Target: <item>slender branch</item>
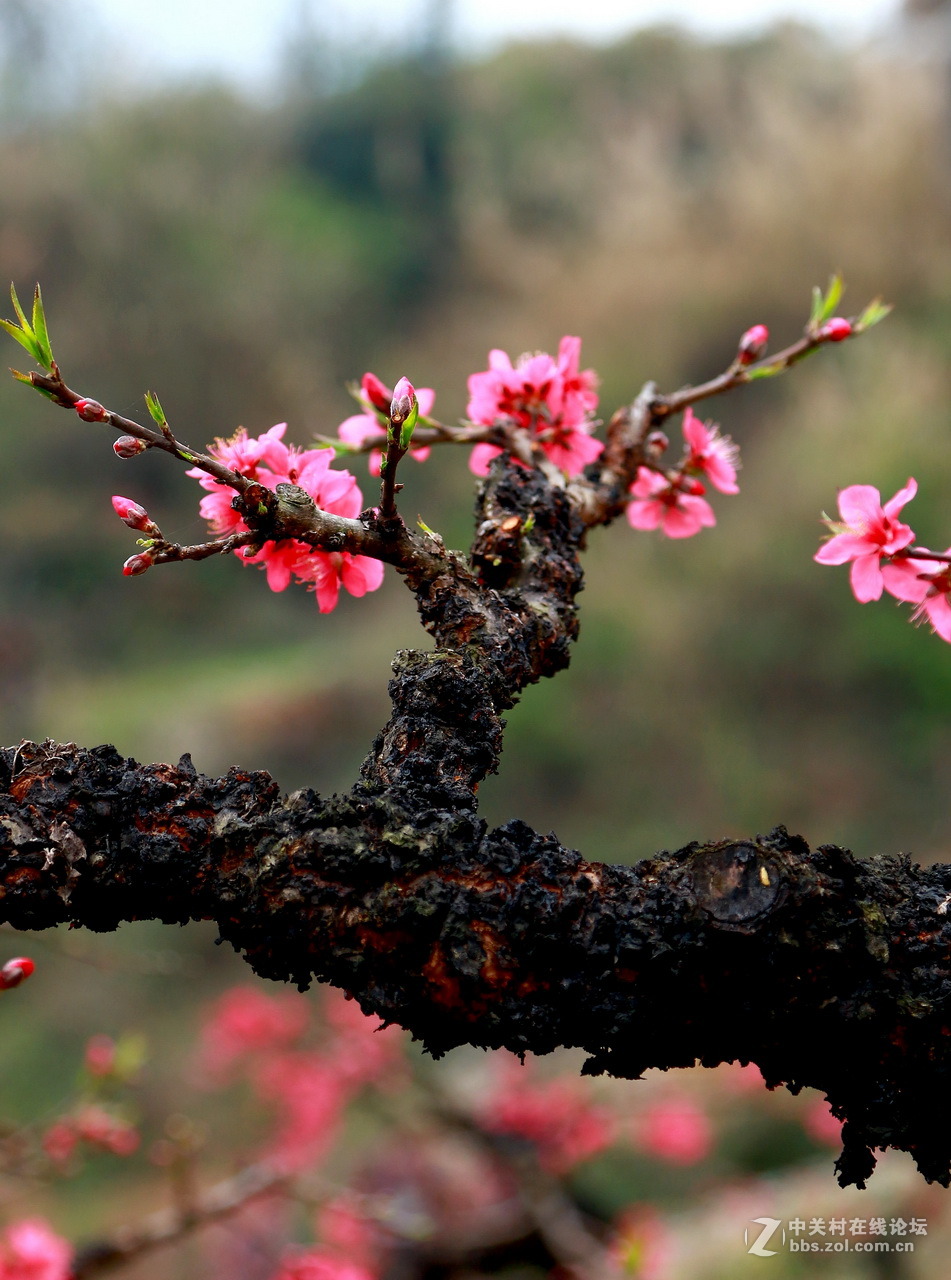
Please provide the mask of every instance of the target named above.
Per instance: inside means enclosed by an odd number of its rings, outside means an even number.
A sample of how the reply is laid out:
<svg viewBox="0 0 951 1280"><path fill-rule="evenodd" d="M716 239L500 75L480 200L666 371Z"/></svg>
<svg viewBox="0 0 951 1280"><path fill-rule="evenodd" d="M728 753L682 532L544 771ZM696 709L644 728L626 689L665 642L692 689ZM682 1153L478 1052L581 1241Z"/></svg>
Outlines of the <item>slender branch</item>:
<svg viewBox="0 0 951 1280"><path fill-rule="evenodd" d="M99 405L104 416L84 420L102 422L125 434L143 441L150 447L160 449L182 461L196 466L224 484L242 494L255 482L225 466L218 460L177 440L166 425L165 431L145 426ZM86 399L66 385L55 362L51 374L32 372L29 376L33 385L43 390L61 407L73 409Z"/></svg>
<svg viewBox="0 0 951 1280"><path fill-rule="evenodd" d="M289 1173L265 1162L244 1168L237 1175L222 1181L200 1196L194 1205L186 1210L164 1209L151 1214L138 1224L120 1229L109 1239L93 1243L80 1249L70 1269L70 1280L83 1280L112 1270L177 1242L199 1229L233 1215L253 1200L286 1188L290 1180Z"/></svg>
<svg viewBox="0 0 951 1280"><path fill-rule="evenodd" d="M822 346L836 339L820 330L807 330L803 337L774 355L745 366L736 361L723 373L703 384L685 387L675 392L656 397L651 406L652 419L657 423L704 399L729 391L739 386L784 372ZM861 332L855 319L849 321L853 336Z"/></svg>

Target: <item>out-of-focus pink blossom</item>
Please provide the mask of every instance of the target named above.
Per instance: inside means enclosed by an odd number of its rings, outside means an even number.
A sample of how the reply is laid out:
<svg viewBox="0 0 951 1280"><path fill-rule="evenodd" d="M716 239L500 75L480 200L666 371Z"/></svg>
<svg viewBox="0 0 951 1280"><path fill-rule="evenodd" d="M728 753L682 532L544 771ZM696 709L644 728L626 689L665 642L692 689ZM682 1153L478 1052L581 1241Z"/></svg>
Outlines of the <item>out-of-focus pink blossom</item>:
<svg viewBox="0 0 951 1280"><path fill-rule="evenodd" d="M684 468L689 472L705 474L716 489L725 494L735 494L739 492L736 480L739 450L730 438L721 436L715 424L701 422L688 406L683 417L683 433L690 451Z"/></svg>
<svg viewBox="0 0 951 1280"><path fill-rule="evenodd" d="M394 393L373 374L368 372L361 379L361 399L365 406L365 412L347 418L339 425L337 433L340 439L356 447L362 447L367 440L384 435ZM426 417L432 412L436 392L431 388L418 388L416 394L420 417ZM375 448L369 453L369 469L371 474L379 476L383 453L381 448ZM409 451L409 456L420 463L430 456L430 446L413 446Z"/></svg>
<svg viewBox="0 0 951 1280"><path fill-rule="evenodd" d="M803 1126L811 1138L818 1144L835 1148L841 1146L842 1121L833 1116L828 1102L824 1100L816 1100L807 1107L803 1120Z"/></svg>
<svg viewBox="0 0 951 1280"><path fill-rule="evenodd" d="M669 1163L679 1165L692 1165L707 1157L713 1146L713 1132L708 1116L698 1105L686 1098L658 1101L647 1107L635 1123L634 1137L639 1146L651 1154Z"/></svg>
<svg viewBox="0 0 951 1280"><path fill-rule="evenodd" d="M80 1139L89 1144L118 1156L129 1156L139 1147L140 1136L136 1128L102 1108L94 1106L88 1106L81 1109L72 1120Z"/></svg>
<svg viewBox="0 0 951 1280"><path fill-rule="evenodd" d="M330 469L335 452L328 448L298 450L282 443L287 424L278 424L260 437L249 438L242 427L229 441L217 440L209 451L232 469L273 490L280 483L296 484L306 491L321 510L354 519L363 507L363 498L352 474ZM320 612L328 612L336 606L341 586L356 597L378 588L384 579L382 562L346 552L324 552L291 538L280 543L267 542L250 557L239 548L235 552L244 563L264 566L271 590L283 591L294 578L315 591ZM219 535L242 531L248 527L231 505L233 492L196 467L188 472L208 491L200 505L200 513Z"/></svg>
<svg viewBox="0 0 951 1280"><path fill-rule="evenodd" d="M665 1280L671 1276L675 1253L675 1236L653 1207L639 1206L623 1213L615 1225L614 1234L608 1245L608 1256L617 1274L630 1280Z"/></svg>
<svg viewBox="0 0 951 1280"><path fill-rule="evenodd" d="M72 1156L79 1142L79 1136L74 1127L70 1122L63 1120L58 1120L48 1127L42 1135L41 1144L42 1148L50 1160L57 1165L66 1164Z"/></svg>
<svg viewBox="0 0 951 1280"><path fill-rule="evenodd" d="M601 454L604 445L593 438L591 416L597 404L596 377L592 370L579 370L581 338L566 336L561 340L557 360L544 352L520 356L514 366L506 353L496 348L489 352L489 368L468 378L469 400L466 413L472 422L485 426L508 424L526 430L554 464L570 475L575 475ZM470 459L470 468L477 476L486 474L491 460L503 451L500 446L481 444L474 449Z"/></svg>
<svg viewBox="0 0 951 1280"><path fill-rule="evenodd" d="M328 1250L320 1248L304 1249L291 1247L283 1255L279 1270L271 1280L377 1280L376 1273Z"/></svg>
<svg viewBox="0 0 951 1280"><path fill-rule="evenodd" d="M97 1077L107 1077L115 1070L117 1047L115 1041L109 1036L102 1034L91 1036L86 1044L84 1055L84 1067L88 1074Z"/></svg>
<svg viewBox="0 0 951 1280"><path fill-rule="evenodd" d="M405 1034L396 1026L383 1027L376 1016L364 1014L356 1000L346 998L342 993L328 989L324 993L322 1007L325 1020L333 1035L327 1052L342 1079L354 1086L372 1083L382 1087L398 1087L406 1083Z"/></svg>
<svg viewBox="0 0 951 1280"><path fill-rule="evenodd" d="M567 1079L538 1080L532 1075L529 1068L520 1066L504 1072L498 1088L488 1096L480 1110L480 1122L488 1131L518 1136L536 1145L541 1165L554 1173L563 1173L606 1148L612 1141L616 1132L615 1117L605 1108L591 1102L574 1081Z"/></svg>
<svg viewBox="0 0 951 1280"><path fill-rule="evenodd" d="M350 1089L333 1065L318 1053L299 1053L269 1054L254 1073L254 1088L262 1099L276 1105L279 1115L275 1133L269 1145L268 1156L288 1169L295 1170L312 1164L326 1153L336 1138L344 1107L350 1096Z"/></svg>
<svg viewBox="0 0 951 1280"><path fill-rule="evenodd" d="M354 1196L344 1193L326 1202L318 1211L316 1220L318 1235L325 1245L335 1253L368 1270L374 1271L378 1269L382 1253L381 1234L375 1223L371 1221L358 1209Z"/></svg>
<svg viewBox="0 0 951 1280"><path fill-rule="evenodd" d="M641 466L637 478L629 490L636 500L627 505L627 519L633 528L643 530L660 529L669 538L685 538L695 535L704 527L713 527L716 522L712 508L704 498L683 491L679 485L668 480L664 475Z"/></svg>
<svg viewBox="0 0 951 1280"><path fill-rule="evenodd" d="M0 1280L68 1280L73 1250L67 1241L56 1235L42 1219L26 1219L11 1225L0 1240Z"/></svg>
<svg viewBox="0 0 951 1280"><path fill-rule="evenodd" d="M838 565L851 562L850 583L856 599L863 603L880 599L884 584L881 566L882 557L892 555L908 546L915 538L914 530L896 518L904 506L915 496L918 487L913 477L883 507L879 490L869 485L853 485L840 490L838 502L841 522L825 521L834 534L814 555L815 562L826 565Z"/></svg>
<svg viewBox="0 0 951 1280"><path fill-rule="evenodd" d="M242 985L228 990L212 1006L200 1031L199 1063L201 1071L214 1079L224 1078L237 1062L249 1056L285 1050L301 1036L308 1022L309 1006L299 994L283 993L270 994L254 986Z"/></svg>

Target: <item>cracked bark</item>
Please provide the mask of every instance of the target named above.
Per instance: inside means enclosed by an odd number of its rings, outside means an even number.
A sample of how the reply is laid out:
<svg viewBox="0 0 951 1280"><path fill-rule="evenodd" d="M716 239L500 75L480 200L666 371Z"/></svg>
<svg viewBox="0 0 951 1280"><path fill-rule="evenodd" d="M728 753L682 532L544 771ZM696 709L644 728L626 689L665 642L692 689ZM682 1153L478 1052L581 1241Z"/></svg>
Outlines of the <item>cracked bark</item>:
<svg viewBox="0 0 951 1280"><path fill-rule="evenodd" d="M426 554L401 566L437 649L398 653L390 686L393 710L350 793L324 800L308 789L285 798L268 775L232 769L223 779L204 778L185 755L178 765L139 765L108 747L24 743L0 752L0 918L23 930L68 923L102 931L134 919L211 920L261 977L298 983L329 982L353 994L365 1010L407 1028L436 1055L462 1043L543 1053L561 1045L585 1048L588 1070L635 1078L647 1069L753 1060L772 1086L820 1088L845 1122L839 1181L865 1184L878 1146L908 1149L928 1180L951 1181L951 1116L946 1105L951 1063L951 867L916 868L905 858L858 859L833 845L813 850L781 828L749 840L694 843L628 867L595 864L517 821L491 831L477 813L475 791L500 758L503 713L528 683L566 667L577 628L574 598L582 583L578 557L588 527L613 519L623 507L624 476L616 467L566 487L551 475L500 461L479 495L476 539L470 557ZM630 413L612 421L616 439L632 430Z"/></svg>

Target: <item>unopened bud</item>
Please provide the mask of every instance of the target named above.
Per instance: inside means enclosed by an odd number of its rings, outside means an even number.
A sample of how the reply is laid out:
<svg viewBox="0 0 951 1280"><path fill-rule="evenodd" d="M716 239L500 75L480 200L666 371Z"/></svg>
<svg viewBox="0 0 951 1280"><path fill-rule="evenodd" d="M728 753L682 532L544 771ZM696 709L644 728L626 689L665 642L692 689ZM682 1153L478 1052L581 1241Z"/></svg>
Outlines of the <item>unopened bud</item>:
<svg viewBox="0 0 951 1280"><path fill-rule="evenodd" d="M81 398L75 402L74 409L83 420L89 422L101 422L107 420L109 415L103 405L93 399Z"/></svg>
<svg viewBox="0 0 951 1280"><path fill-rule="evenodd" d="M128 527L148 534L153 537L160 536L160 531L143 507L129 499L119 496L112 496L112 504L115 512Z"/></svg>
<svg viewBox="0 0 951 1280"><path fill-rule="evenodd" d="M820 337L836 342L841 341L851 336L853 331L850 321L841 317L834 317L827 321L820 331Z"/></svg>
<svg viewBox="0 0 951 1280"><path fill-rule="evenodd" d="M6 962L0 969L0 990L7 990L17 986L34 972L35 966L33 961L27 957L16 957Z"/></svg>
<svg viewBox="0 0 951 1280"><path fill-rule="evenodd" d="M368 372L363 375L361 382L361 389L372 406L384 414L388 414L393 394L380 380L373 372Z"/></svg>
<svg viewBox="0 0 951 1280"><path fill-rule="evenodd" d="M688 482L682 486L684 491L689 495L694 496L701 496L706 492L706 488L700 480L695 479Z"/></svg>
<svg viewBox="0 0 951 1280"><path fill-rule="evenodd" d="M145 572L153 565L153 559L151 555L147 553L139 553L128 558L124 563L122 572L126 576L136 576Z"/></svg>
<svg viewBox="0 0 951 1280"><path fill-rule="evenodd" d="M416 400L416 394L413 386L406 377L401 377L394 389L391 403L389 407L389 416L394 426L399 426L409 417Z"/></svg>
<svg viewBox="0 0 951 1280"><path fill-rule="evenodd" d="M645 449L648 454L656 458L662 455L669 447L669 438L663 431L655 430L649 433L645 441Z"/></svg>
<svg viewBox="0 0 951 1280"><path fill-rule="evenodd" d="M741 337L738 346L736 360L741 365L748 365L759 359L764 355L767 348L769 337L768 328L762 324L756 324L744 332Z"/></svg>
<svg viewBox="0 0 951 1280"><path fill-rule="evenodd" d="M114 451L118 457L125 459L131 458L145 451L149 447L146 442L129 435L123 435L114 442L113 447Z"/></svg>

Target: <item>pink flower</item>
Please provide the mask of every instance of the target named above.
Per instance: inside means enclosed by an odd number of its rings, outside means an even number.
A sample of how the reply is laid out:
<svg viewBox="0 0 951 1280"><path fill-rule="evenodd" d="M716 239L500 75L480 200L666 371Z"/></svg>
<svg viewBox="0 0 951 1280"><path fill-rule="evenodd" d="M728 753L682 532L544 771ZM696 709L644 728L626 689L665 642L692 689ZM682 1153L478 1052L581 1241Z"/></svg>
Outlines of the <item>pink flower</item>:
<svg viewBox="0 0 951 1280"><path fill-rule="evenodd" d="M73 1249L68 1242L53 1233L44 1221L37 1219L27 1219L14 1224L9 1228L0 1244L0 1280L68 1280Z"/></svg>
<svg viewBox="0 0 951 1280"><path fill-rule="evenodd" d="M673 538L686 538L694 535L704 527L713 527L716 522L713 511L705 499L695 494L686 493L677 485L670 482L664 475L641 466L637 478L629 490L636 500L627 505L627 518L633 529L652 530L659 527L666 536Z"/></svg>
<svg viewBox="0 0 951 1280"><path fill-rule="evenodd" d="M527 431L555 465L570 475L578 474L603 451L603 444L590 436L593 426L590 417L597 405L596 377L592 370L579 371L581 338L566 336L560 342L557 360L544 353L520 356L514 366L506 353L496 348L489 352L489 369L471 375L468 380L470 397L466 412L472 422L487 426L506 424ZM499 445L482 444L475 447L470 458L470 468L476 475L486 475L490 461L504 451Z"/></svg>
<svg viewBox="0 0 951 1280"><path fill-rule="evenodd" d="M948 597L951 592L951 565L941 561L899 556L881 567L885 589L898 599L916 604L910 620L917 623L927 619L935 633L951 644L951 604Z"/></svg>
<svg viewBox="0 0 951 1280"><path fill-rule="evenodd" d="M301 450L285 445L282 439L287 424L279 424L260 437L250 439L242 429L229 441L218 440L209 451L232 468L272 490L283 481L301 486L313 498L320 510L354 519L363 508L363 498L352 474L330 469L335 453L329 448ZM277 543L270 541L249 557L240 548L234 552L245 564L258 564L266 569L269 588L282 592L294 578L315 590L320 612L330 612L337 603L341 585L355 597L379 587L384 575L382 562L347 552L326 552L292 539ZM200 512L219 534L243 531L248 527L231 505L233 491L197 468L188 472L209 492L201 501Z"/></svg>
<svg viewBox="0 0 951 1280"><path fill-rule="evenodd" d="M863 603L879 599L883 589L881 559L905 548L915 539L914 530L896 519L902 507L916 495L917 482L912 478L882 507L879 490L869 485L851 485L840 491L839 502L841 524L825 520L834 535L819 549L814 558L819 564L838 565L851 561L850 582L856 599Z"/></svg>
<svg viewBox="0 0 951 1280"><path fill-rule="evenodd" d="M640 1145L650 1153L671 1164L692 1165L708 1156L713 1146L713 1134L709 1119L704 1111L688 1099L679 1099L655 1104L647 1108L637 1123L636 1134Z"/></svg>
<svg viewBox="0 0 951 1280"><path fill-rule="evenodd" d="M685 469L689 472L705 474L718 491L727 494L735 494L739 492L736 480L739 450L730 438L719 435L718 429L715 424L701 422L688 406L683 417L683 433L690 450Z"/></svg>
<svg viewBox="0 0 951 1280"><path fill-rule="evenodd" d="M374 374L367 372L362 377L360 399L366 408L363 413L350 416L341 423L337 432L339 438L349 444L360 447L368 440L385 434L387 417L390 411L395 389L391 390ZM420 388L415 392L421 418L428 416L432 411L436 392L431 388ZM382 456L382 448L371 450L369 457L369 470L372 475L380 475ZM410 449L409 456L420 463L429 457L431 450L429 446L418 446Z"/></svg>

